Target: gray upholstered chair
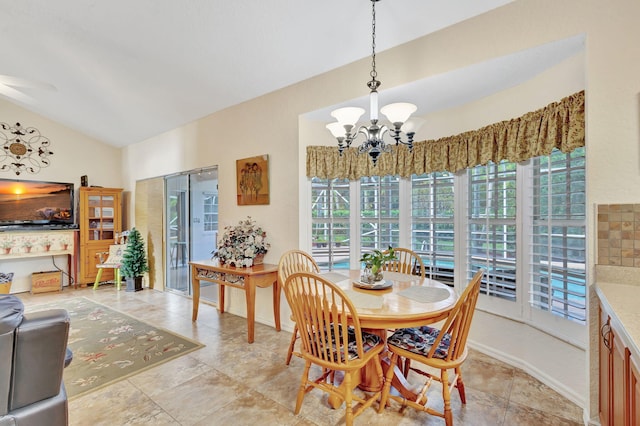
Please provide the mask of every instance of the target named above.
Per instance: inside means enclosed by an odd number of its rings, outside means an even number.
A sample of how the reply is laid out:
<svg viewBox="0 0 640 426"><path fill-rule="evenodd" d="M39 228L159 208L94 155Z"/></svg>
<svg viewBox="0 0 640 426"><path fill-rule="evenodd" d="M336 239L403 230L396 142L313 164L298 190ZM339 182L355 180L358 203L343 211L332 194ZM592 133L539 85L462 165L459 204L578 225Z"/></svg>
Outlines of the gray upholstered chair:
<svg viewBox="0 0 640 426"><path fill-rule="evenodd" d="M25 314L23 304L16 296L0 296L0 425L40 426L44 425L55 426L68 424L68 408L67 397L62 378L64 368L70 361L71 352L67 350L67 344L70 321L67 311L63 309L51 309L44 311Z"/></svg>

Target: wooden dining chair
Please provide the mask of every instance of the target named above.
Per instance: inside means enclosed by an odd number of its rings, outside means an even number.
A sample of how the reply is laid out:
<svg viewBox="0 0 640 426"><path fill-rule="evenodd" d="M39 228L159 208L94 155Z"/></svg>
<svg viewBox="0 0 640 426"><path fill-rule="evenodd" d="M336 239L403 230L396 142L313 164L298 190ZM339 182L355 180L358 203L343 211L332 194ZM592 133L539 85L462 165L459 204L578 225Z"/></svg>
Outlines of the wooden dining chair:
<svg viewBox="0 0 640 426"><path fill-rule="evenodd" d="M405 274L416 275L426 278L424 263L418 254L409 249L399 247L393 249L396 256L395 260L385 262L382 269L385 271L397 272Z"/></svg>
<svg viewBox="0 0 640 426"><path fill-rule="evenodd" d="M391 353L391 365L388 371L379 408L379 413L384 409L389 398L398 401L404 406L409 406L436 416L443 417L447 426L453 425L453 417L451 409L451 392L453 388L457 388L462 403L467 404L461 372L461 367L467 356L466 343L475 308L484 271L480 269L474 276L447 317L442 328L438 329L427 326L399 329L387 340L388 348ZM439 377L413 367L410 370L427 377L426 383L422 388L416 400L408 400L399 395L393 395L390 391L394 370L400 356L441 371ZM438 411L427 405L429 401L425 394L434 380L442 383L442 394L444 405L443 412ZM454 370L453 378L449 379L449 370Z"/></svg>
<svg viewBox="0 0 640 426"><path fill-rule="evenodd" d="M320 271L319 267L311 255L304 251L300 250L289 250L282 255L279 261L278 268L278 273L279 287L284 289L284 284L286 280L292 273L299 272L310 272L319 273ZM298 328L295 323L286 358L286 365L289 365L292 355L301 356L299 352L294 352L295 346L298 336Z"/></svg>
<svg viewBox="0 0 640 426"><path fill-rule="evenodd" d="M383 373L379 355L385 347L383 339L376 335L362 331L358 314L352 302L339 287L319 275L309 272L297 272L289 276L285 282L284 291L299 329L302 358L306 361L296 402L295 414L299 414L305 394L316 388L344 400L346 407L346 425L352 425L354 418L381 397L381 390L361 397L351 392L359 382L361 369L370 362L374 363L376 374L382 384ZM318 378L309 378L312 363L323 369ZM342 372L344 377L341 384L334 383L334 378L340 376L334 372Z"/></svg>

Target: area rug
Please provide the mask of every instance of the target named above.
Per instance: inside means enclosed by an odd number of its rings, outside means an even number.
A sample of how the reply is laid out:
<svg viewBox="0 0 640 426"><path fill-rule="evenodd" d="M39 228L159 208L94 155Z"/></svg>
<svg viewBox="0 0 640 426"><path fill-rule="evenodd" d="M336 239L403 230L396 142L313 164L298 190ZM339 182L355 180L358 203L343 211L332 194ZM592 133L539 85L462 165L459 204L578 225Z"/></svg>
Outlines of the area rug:
<svg viewBox="0 0 640 426"><path fill-rule="evenodd" d="M169 331L149 324L83 297L79 297L45 305L40 305L28 311L33 311L51 308L62 308L67 310L71 319L68 347L73 351L73 361L64 369L64 381L69 399L76 398L203 347L205 345Z"/></svg>

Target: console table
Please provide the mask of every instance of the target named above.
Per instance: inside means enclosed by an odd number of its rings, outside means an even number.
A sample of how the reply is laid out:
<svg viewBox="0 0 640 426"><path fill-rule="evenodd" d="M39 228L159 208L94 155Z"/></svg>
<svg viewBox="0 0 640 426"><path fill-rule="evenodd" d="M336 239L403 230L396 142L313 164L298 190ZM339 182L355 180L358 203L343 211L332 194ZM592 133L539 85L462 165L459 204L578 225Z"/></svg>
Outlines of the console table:
<svg viewBox="0 0 640 426"><path fill-rule="evenodd" d="M221 265L218 260L190 261L192 276L193 300L192 322L197 320L200 294L200 281L204 280L218 284L218 309L220 313L224 313L225 286L235 287L244 290L247 308L248 342L252 344L254 340L255 310L255 293L256 287L265 288L273 285L273 307L276 330L280 332L280 291L277 279L277 265L271 264L262 264L246 268Z"/></svg>
<svg viewBox="0 0 640 426"><path fill-rule="evenodd" d="M51 229L49 230L21 230L0 232L0 262L6 260L66 255L67 257L69 280L69 286L73 285L77 288L77 245L78 234L77 230L71 229L61 229L57 230Z"/></svg>

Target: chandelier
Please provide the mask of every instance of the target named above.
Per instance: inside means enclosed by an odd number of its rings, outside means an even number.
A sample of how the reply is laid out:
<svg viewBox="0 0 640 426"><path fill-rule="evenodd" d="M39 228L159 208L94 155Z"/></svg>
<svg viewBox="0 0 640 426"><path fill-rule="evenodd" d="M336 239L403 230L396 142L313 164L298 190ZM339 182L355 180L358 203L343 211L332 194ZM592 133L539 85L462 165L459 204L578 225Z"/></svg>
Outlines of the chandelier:
<svg viewBox="0 0 640 426"><path fill-rule="evenodd" d="M357 122L365 112L364 108L354 107L346 107L333 110L331 114L337 121L326 126L338 142L339 155L361 134L367 139L359 146L358 153L368 153L375 167L379 156L384 152L391 152L392 147L386 144L383 138L388 132L395 141L396 145L403 144L408 146L410 152L413 146L413 138L418 128L422 123L419 119L410 119L410 117L418 108L412 103L393 103L383 107L379 110L390 122L391 126L378 124L378 89L382 83L377 79L376 62L376 18L375 5L380 0L371 0L372 6L372 68L370 74L371 79L367 84L370 90L369 100L370 110L370 122L368 126L362 125L355 129ZM406 141L401 137L405 135Z"/></svg>

